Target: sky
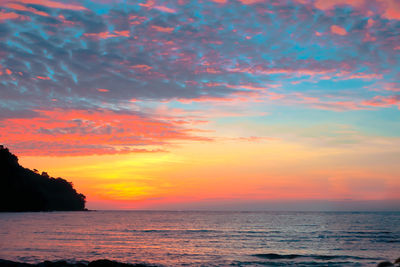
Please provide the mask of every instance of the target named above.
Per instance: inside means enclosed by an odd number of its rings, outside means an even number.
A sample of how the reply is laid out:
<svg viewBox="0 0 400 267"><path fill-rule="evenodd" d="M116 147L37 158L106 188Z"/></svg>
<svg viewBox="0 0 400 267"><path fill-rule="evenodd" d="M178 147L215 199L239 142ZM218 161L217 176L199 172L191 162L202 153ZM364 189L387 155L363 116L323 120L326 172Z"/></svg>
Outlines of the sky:
<svg viewBox="0 0 400 267"><path fill-rule="evenodd" d="M52 177L62 177L72 182L77 190L87 196L87 207L94 209L248 209L390 209L400 206L400 4L397 0L163 0L127 1L120 0L68 1L43 0L0 0L0 142L18 156L23 166L48 172Z"/></svg>

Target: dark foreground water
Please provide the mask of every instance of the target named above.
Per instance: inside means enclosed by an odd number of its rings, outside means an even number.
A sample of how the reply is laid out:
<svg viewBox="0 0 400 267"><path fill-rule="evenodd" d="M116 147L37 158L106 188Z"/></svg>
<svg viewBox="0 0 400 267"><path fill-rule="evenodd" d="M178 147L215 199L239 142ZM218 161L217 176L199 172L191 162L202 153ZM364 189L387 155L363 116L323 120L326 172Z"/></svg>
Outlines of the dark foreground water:
<svg viewBox="0 0 400 267"><path fill-rule="evenodd" d="M164 266L376 266L377 262L387 259L393 260L400 256L400 213L284 212L187 212L135 211L97 211L93 212L12 213L0 213L0 258L9 260L35 263L46 260L87 261L104 258L131 263L146 263Z"/></svg>

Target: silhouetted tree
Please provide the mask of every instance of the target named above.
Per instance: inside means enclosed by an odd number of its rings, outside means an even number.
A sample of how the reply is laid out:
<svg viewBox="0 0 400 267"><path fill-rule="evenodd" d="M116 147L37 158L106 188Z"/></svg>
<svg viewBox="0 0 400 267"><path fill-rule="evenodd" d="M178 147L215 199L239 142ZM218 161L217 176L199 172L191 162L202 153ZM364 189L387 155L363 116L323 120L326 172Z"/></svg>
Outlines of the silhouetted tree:
<svg viewBox="0 0 400 267"><path fill-rule="evenodd" d="M76 192L71 183L61 178L52 178L45 172L39 174L37 170L33 171L22 167L18 162L18 158L10 152L5 146L0 145L0 211L49 211L84 210L86 199L84 195Z"/></svg>

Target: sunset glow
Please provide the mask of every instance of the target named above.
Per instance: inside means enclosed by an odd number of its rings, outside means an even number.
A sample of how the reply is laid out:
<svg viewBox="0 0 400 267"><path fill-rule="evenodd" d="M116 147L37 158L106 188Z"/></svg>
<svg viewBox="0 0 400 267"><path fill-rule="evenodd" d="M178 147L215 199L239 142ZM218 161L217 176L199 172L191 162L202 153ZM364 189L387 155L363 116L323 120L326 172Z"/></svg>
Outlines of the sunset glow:
<svg viewBox="0 0 400 267"><path fill-rule="evenodd" d="M393 0L290 0L280 1L258 0L214 0L196 1L182 0L124 1L120 0L68 1L7 0L0 2L0 141L19 157L21 165L72 181L76 189L87 196L89 209L163 209L207 207L211 208L234 203L260 203L308 201L400 201L400 2Z"/></svg>

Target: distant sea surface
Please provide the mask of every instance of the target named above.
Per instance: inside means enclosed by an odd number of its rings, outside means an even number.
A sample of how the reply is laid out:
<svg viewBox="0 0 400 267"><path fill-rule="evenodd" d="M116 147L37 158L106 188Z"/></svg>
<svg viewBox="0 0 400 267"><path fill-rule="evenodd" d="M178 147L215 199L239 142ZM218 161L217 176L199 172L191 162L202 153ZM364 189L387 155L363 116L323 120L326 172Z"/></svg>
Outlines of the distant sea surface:
<svg viewBox="0 0 400 267"><path fill-rule="evenodd" d="M0 213L0 258L8 260L35 263L47 260L88 261L99 259L107 259L130 263L145 263L161 266L374 266L382 260L393 260L400 256L400 213L381 212L377 213L329 212L199 212L184 211L180 212L152 211L95 211L91 212L50 212L28 213Z"/></svg>

